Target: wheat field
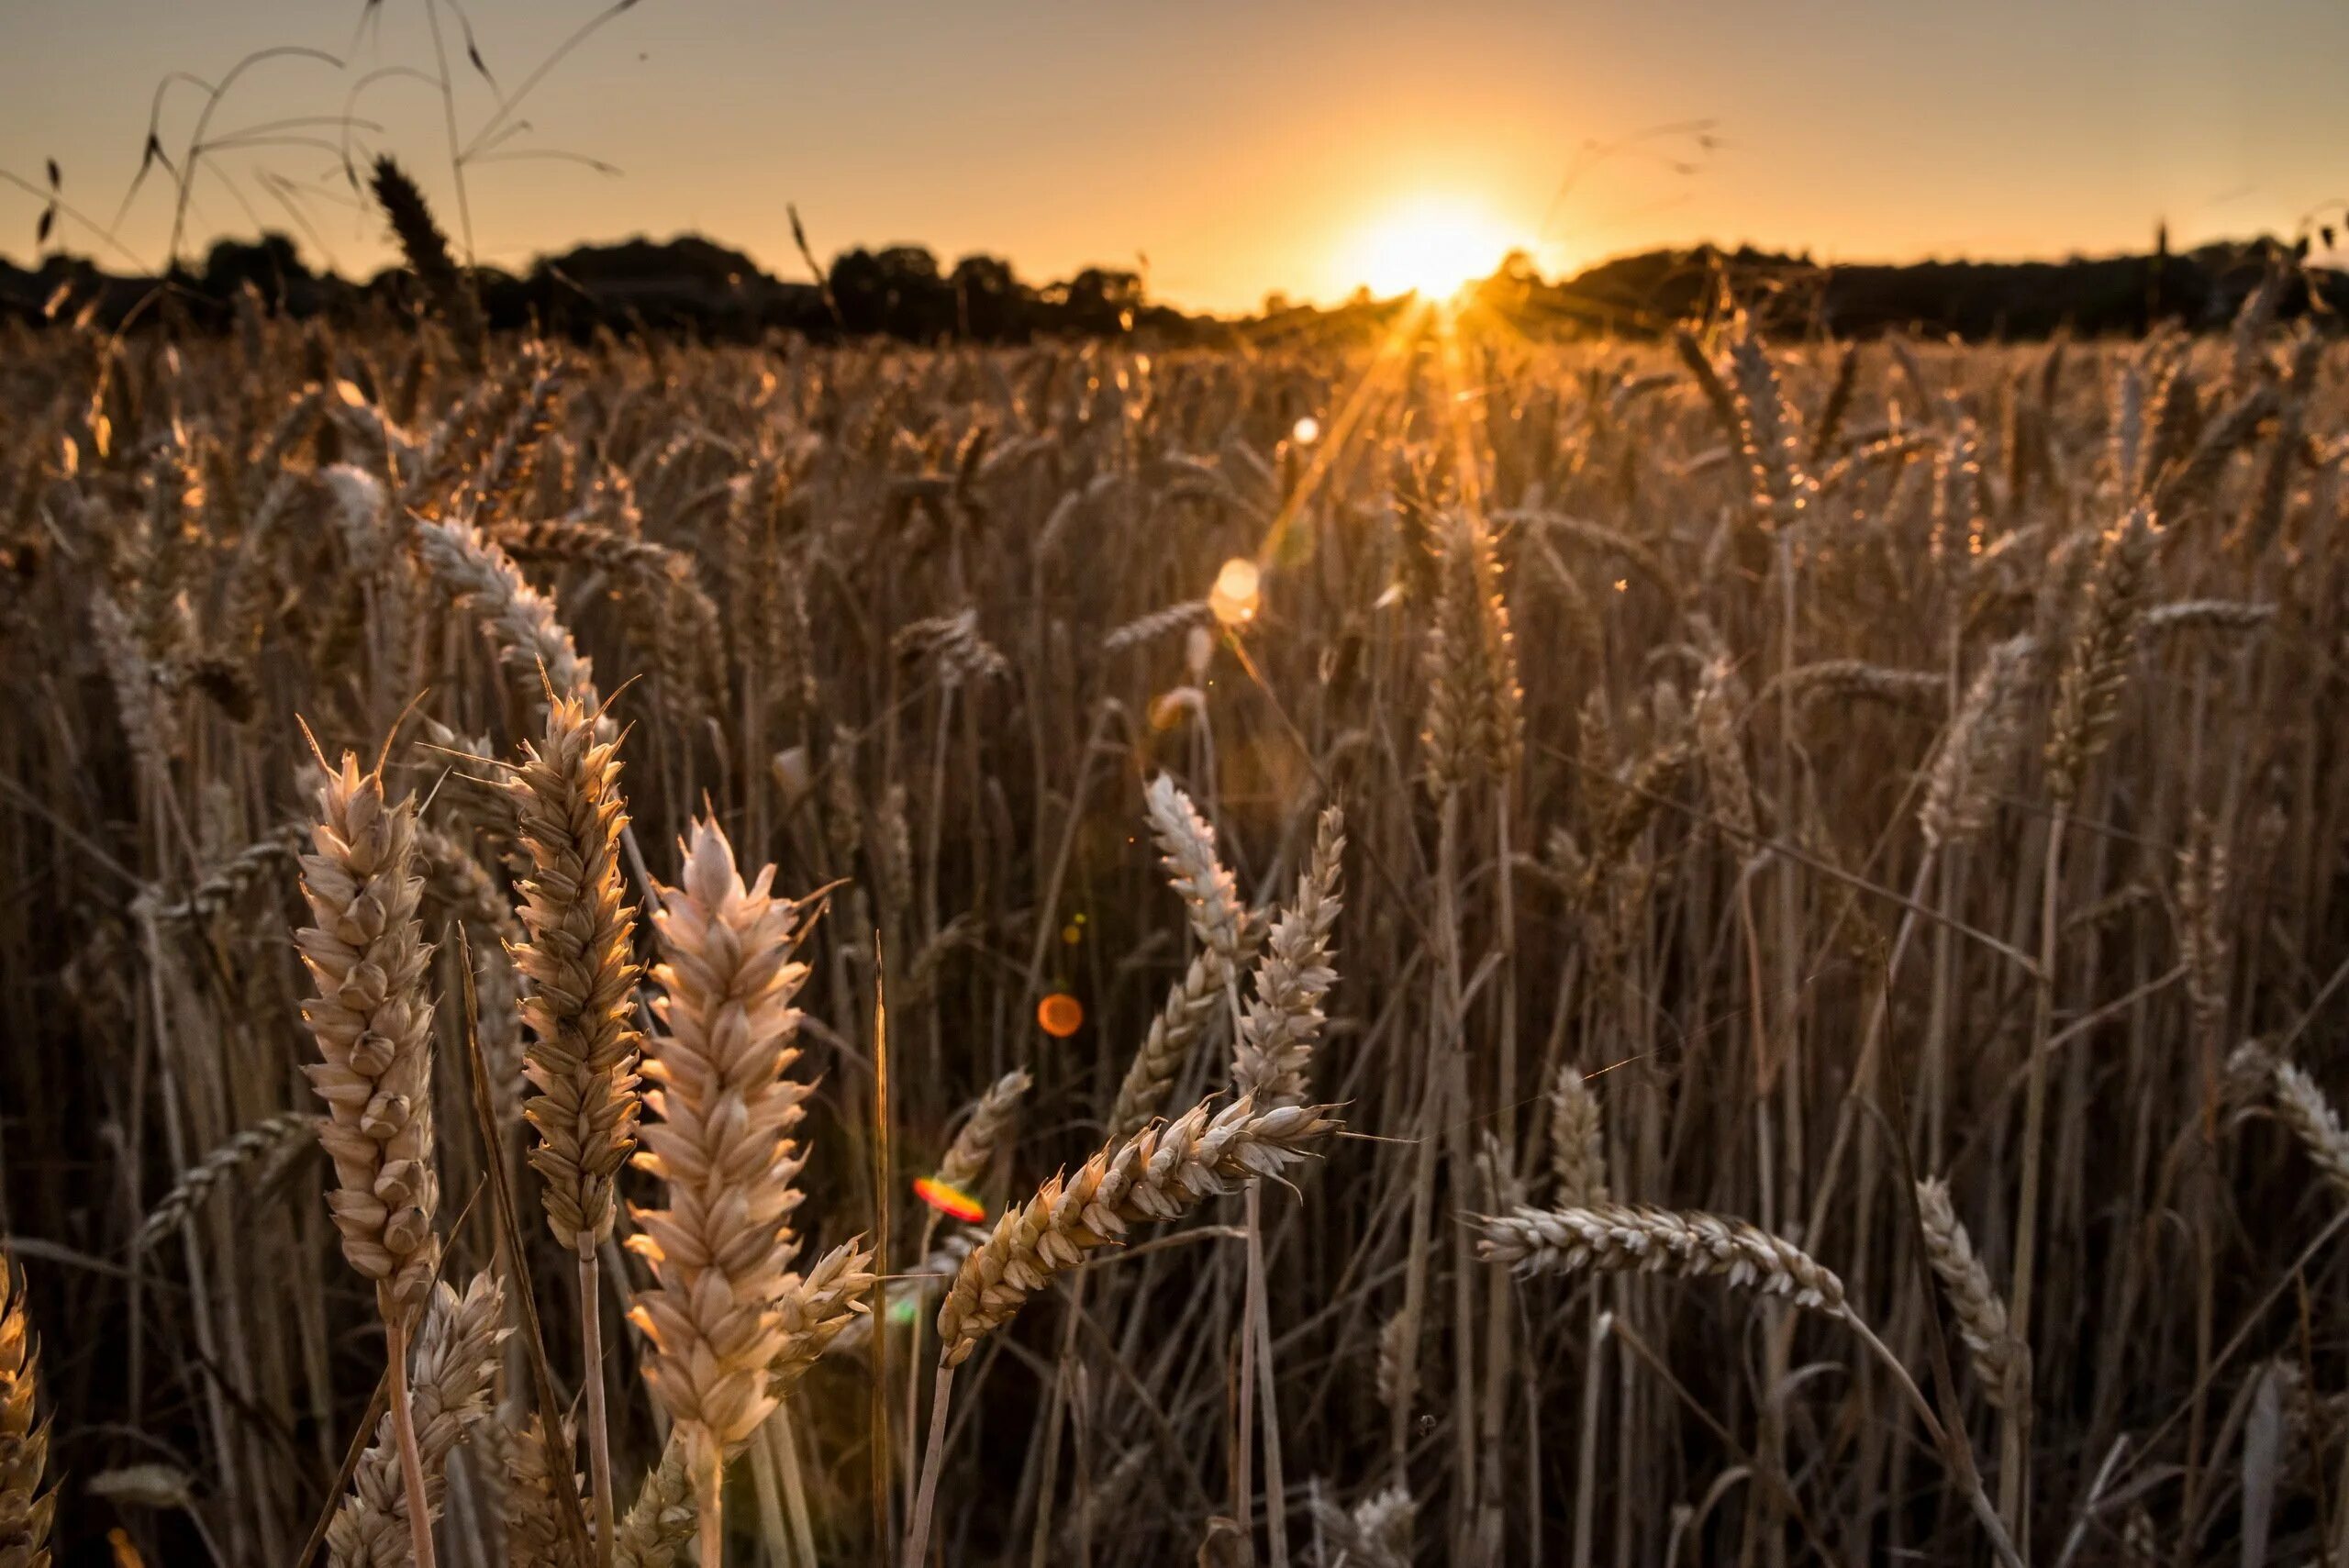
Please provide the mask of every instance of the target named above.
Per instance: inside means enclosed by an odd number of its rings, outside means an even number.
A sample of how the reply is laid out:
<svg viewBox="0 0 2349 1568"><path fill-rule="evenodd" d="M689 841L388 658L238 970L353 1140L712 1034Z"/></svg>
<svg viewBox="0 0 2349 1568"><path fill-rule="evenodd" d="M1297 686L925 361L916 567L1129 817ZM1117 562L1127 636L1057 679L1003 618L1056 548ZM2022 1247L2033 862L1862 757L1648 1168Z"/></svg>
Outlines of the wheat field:
<svg viewBox="0 0 2349 1568"><path fill-rule="evenodd" d="M10 326L0 357L0 962L7 977L0 1121L0 1563L2247 1563L2349 1560L2341 1053L2344 540L2347 359L2316 324L2278 318L2282 266L2224 335L1997 347L1776 334L1731 305L1664 340L1537 340L1472 310L1354 340L965 349L489 337L429 232L408 246L440 307L326 326L246 311L223 333Z"/></svg>

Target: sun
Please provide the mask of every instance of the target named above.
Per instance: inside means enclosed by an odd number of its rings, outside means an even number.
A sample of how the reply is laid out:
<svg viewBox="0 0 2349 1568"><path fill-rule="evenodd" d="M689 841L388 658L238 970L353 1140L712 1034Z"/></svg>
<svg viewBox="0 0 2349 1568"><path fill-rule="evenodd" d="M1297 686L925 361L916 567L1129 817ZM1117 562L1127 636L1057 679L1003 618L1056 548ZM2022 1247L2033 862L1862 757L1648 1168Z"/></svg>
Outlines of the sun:
<svg viewBox="0 0 2349 1568"><path fill-rule="evenodd" d="M1426 195L1393 209L1362 230L1349 249L1350 267L1375 295L1412 293L1432 301L1448 300L1469 283L1492 274L1515 242L1507 228L1488 213L1463 199Z"/></svg>

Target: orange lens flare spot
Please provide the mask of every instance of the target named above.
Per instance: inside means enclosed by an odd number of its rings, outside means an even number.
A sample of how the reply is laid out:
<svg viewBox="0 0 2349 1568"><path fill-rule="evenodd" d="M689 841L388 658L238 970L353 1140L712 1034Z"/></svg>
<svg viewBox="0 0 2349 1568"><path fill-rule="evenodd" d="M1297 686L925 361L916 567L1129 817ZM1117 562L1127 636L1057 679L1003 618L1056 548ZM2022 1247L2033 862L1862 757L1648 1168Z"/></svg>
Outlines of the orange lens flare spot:
<svg viewBox="0 0 2349 1568"><path fill-rule="evenodd" d="M1261 572L1256 563L1245 558L1237 557L1228 560L1221 568L1208 596L1209 606L1217 620L1227 628L1242 625L1253 619L1260 606Z"/></svg>
<svg viewBox="0 0 2349 1568"><path fill-rule="evenodd" d="M1039 1027L1048 1035L1056 1039L1065 1039L1074 1035L1083 1024L1085 1015L1082 1004L1074 995L1060 991L1045 996L1039 1001L1036 1015Z"/></svg>
<svg viewBox="0 0 2349 1568"><path fill-rule="evenodd" d="M920 1177L912 1182L915 1193L927 1205L946 1217L967 1223L978 1223L985 1218L985 1209L978 1200L952 1184L932 1177Z"/></svg>

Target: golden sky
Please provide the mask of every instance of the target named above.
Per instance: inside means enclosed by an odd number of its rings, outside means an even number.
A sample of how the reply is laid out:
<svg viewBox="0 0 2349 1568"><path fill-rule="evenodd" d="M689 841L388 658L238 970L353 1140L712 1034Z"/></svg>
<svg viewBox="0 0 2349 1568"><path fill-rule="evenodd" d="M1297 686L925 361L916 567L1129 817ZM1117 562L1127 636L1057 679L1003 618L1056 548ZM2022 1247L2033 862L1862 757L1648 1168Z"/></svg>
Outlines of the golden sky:
<svg viewBox="0 0 2349 1568"><path fill-rule="evenodd" d="M1269 290L1320 301L1401 277L1394 248L1437 224L1489 249L1523 244L1551 275L1648 245L1748 241L1844 260L2043 255L2142 248L2163 217L2176 241L2292 229L2311 208L2349 196L2349 5L2340 0L2003 0L1964 6L1892 0L1387 3L876 0L827 6L774 0L641 0L562 61L518 111L531 130L496 150L572 153L618 166L611 175L558 158L476 160L465 174L478 254L507 265L580 241L698 230L796 276L785 204L796 202L818 252L901 241L1006 255L1030 282L1147 257L1151 292L1192 308L1252 309ZM384 0L353 47L362 0L17 0L0 61L0 169L34 181L53 154L77 207L110 221L136 168L155 85L174 70L212 80L256 48L304 44L348 60L276 59L250 70L214 115L212 139L273 119L342 114L354 81L383 66L433 67L425 0ZM295 145L216 150L192 192L189 250L221 233L309 222L305 250L359 273L385 260L380 219L349 206L330 148ZM448 140L438 88L395 74L360 94L361 143L395 150L454 220ZM473 0L466 9L483 60L507 92L597 6L563 0ZM119 238L151 265L165 250L174 203L159 178L129 207ZM465 61L455 12L442 0L462 137L489 122L497 98ZM38 201L0 190L0 251L28 256ZM162 140L176 159L191 137L202 93L181 84L164 100Z"/></svg>

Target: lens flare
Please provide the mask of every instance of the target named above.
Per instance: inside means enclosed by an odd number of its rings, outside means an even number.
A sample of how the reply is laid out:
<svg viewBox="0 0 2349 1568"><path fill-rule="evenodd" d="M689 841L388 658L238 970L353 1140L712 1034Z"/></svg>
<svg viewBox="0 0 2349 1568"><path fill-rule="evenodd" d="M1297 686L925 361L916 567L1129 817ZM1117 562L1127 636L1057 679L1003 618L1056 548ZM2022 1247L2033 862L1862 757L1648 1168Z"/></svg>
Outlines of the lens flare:
<svg viewBox="0 0 2349 1568"><path fill-rule="evenodd" d="M1208 597L1210 608L1217 620L1226 627L1238 627L1253 619L1260 606L1261 571L1253 562L1238 556L1225 562Z"/></svg>
<svg viewBox="0 0 2349 1568"><path fill-rule="evenodd" d="M974 1197L956 1186L933 1177L920 1177L912 1183L916 1194L925 1204L948 1218L973 1224L982 1221L985 1216L985 1207Z"/></svg>
<svg viewBox="0 0 2349 1568"><path fill-rule="evenodd" d="M1056 1039L1065 1039L1074 1035L1083 1024L1085 1015L1083 1006L1076 997L1065 992L1055 992L1040 999L1036 1012L1038 1026L1048 1035Z"/></svg>

